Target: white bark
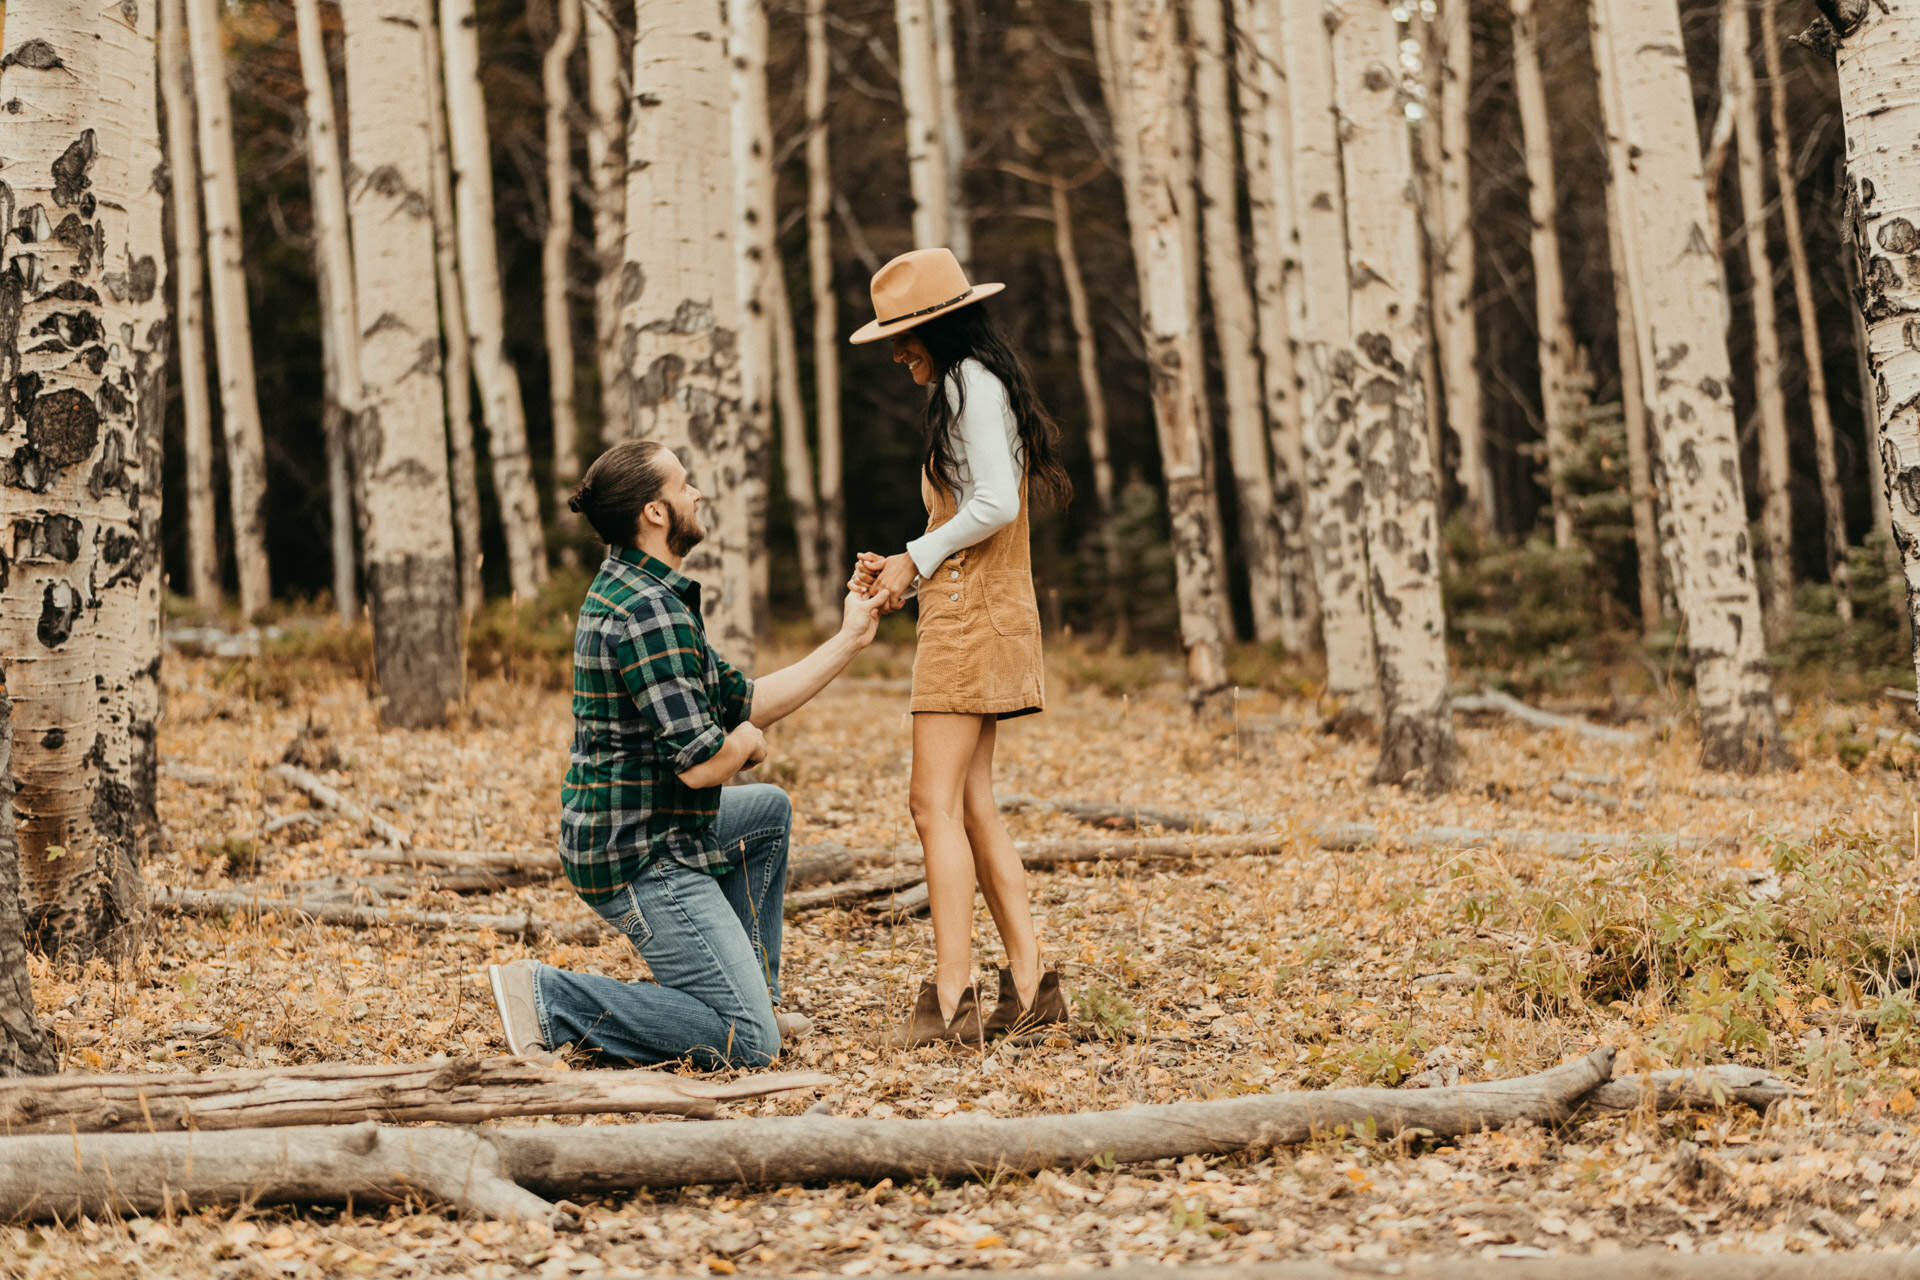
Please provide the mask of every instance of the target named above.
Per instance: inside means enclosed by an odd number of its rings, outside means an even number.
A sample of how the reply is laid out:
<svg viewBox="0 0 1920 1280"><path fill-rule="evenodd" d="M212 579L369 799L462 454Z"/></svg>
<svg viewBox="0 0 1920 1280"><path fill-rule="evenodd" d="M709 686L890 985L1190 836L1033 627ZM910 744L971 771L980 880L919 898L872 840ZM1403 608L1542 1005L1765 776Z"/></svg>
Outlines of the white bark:
<svg viewBox="0 0 1920 1280"><path fill-rule="evenodd" d="M636 110L631 113L628 141L627 229L623 278L635 281L622 312L622 347L628 356L630 436L658 439L675 449L706 499L701 506L708 537L686 559L685 571L703 585L702 605L710 640L736 666L751 671L754 649L748 497L748 441L741 400L740 329L732 230L734 219L730 166L715 161L729 151L728 83L722 18L717 0L639 0L633 74Z"/></svg>
<svg viewBox="0 0 1920 1280"><path fill-rule="evenodd" d="M594 289L596 362L599 374L601 422L604 439L613 440L627 417L618 338L625 189L625 83L630 55L630 36L616 25L607 0L593 0L585 5L584 30L587 58L587 151L593 198Z"/></svg>
<svg viewBox="0 0 1920 1280"><path fill-rule="evenodd" d="M554 0L556 31L541 63L545 112L546 186L547 221L542 241L542 285L543 321L549 368L549 397L553 436L553 476L556 512L564 519L572 514L566 505L581 469L578 453L574 395L575 363L568 289L568 261L572 235L571 137L567 119L571 104L567 74L568 63L581 31L581 0Z"/></svg>
<svg viewBox="0 0 1920 1280"><path fill-rule="evenodd" d="M1191 198L1191 187L1172 181L1179 170L1177 129L1184 116L1184 61L1176 45L1175 18L1168 0L1128 0L1130 19L1123 62L1137 180L1129 184L1128 207L1141 300L1142 323L1171 527L1182 643L1187 655L1189 697L1196 705L1219 692L1226 684L1219 569L1214 563L1201 432L1202 361L1199 335L1192 329L1188 281L1195 266L1188 261L1178 201Z"/></svg>
<svg viewBox="0 0 1920 1280"><path fill-rule="evenodd" d="M1838 71L1847 142L1848 179L1856 205L1856 250L1863 261L1858 299L1866 327L1879 428L1878 442L1891 530L1907 583L1910 623L1920 619L1920 354L1913 337L1920 328L1920 163L1920 69L1912 52L1920 46L1920 0L1888 0L1883 4L1850 11L1859 15L1855 24L1839 33ZM1913 654L1920 671L1920 640Z"/></svg>
<svg viewBox="0 0 1920 1280"><path fill-rule="evenodd" d="M928 15L932 35L939 120L946 178L949 227L948 244L964 267L971 267L971 213L964 191L964 163L966 151L957 79L953 18L950 0L929 0Z"/></svg>
<svg viewBox="0 0 1920 1280"><path fill-rule="evenodd" d="M1456 477L1466 508L1488 528L1495 527L1494 488L1484 440L1474 289L1475 243L1471 219L1469 108L1472 85L1471 5L1465 0L1439 0L1444 36L1444 57L1440 71L1438 116L1441 162L1434 271L1437 279L1438 336L1448 423L1459 443Z"/></svg>
<svg viewBox="0 0 1920 1280"><path fill-rule="evenodd" d="M481 83L477 29L472 0L440 0L439 11L461 286L482 420L487 430L490 466L508 560L510 590L518 597L530 599L547 579L546 551L538 497L532 478L520 382L504 346L505 322L495 235L490 143Z"/></svg>
<svg viewBox="0 0 1920 1280"><path fill-rule="evenodd" d="M1851 624L1853 615L1844 497L1839 480L1834 430L1825 377L1823 347L1798 202L1798 180L1793 160L1792 136L1787 117L1787 90L1774 5L1760 4L1761 40L1767 75L1776 184L1784 221L1785 239L1794 288L1816 451L1816 466L1822 498L1827 569L1838 615L1843 623Z"/></svg>
<svg viewBox="0 0 1920 1280"><path fill-rule="evenodd" d="M470 615L483 604L481 525L472 415L472 354L459 271L456 220L451 189L452 183L439 31L429 15L421 44L431 158L429 180L439 323L444 338L442 371L450 465L449 480L456 536L459 594L462 611Z"/></svg>
<svg viewBox="0 0 1920 1280"><path fill-rule="evenodd" d="M11 704L6 692L4 669L0 671L0 1077L51 1074L59 1069L58 1055L37 1014L27 961L25 922L20 891L18 852L13 812Z"/></svg>
<svg viewBox="0 0 1920 1280"><path fill-rule="evenodd" d="M831 219L833 196L828 119L830 62L826 20L826 0L807 0L805 107L809 131L805 148L807 175L807 227L809 278L813 307L813 347L816 435L818 446L817 562L829 595L840 583L839 573L850 567L846 544L844 498L837 305L834 291ZM834 617L820 612L814 622L823 629L834 625Z"/></svg>
<svg viewBox="0 0 1920 1280"><path fill-rule="evenodd" d="M766 64L768 37L764 0L722 0L727 23L727 63L730 85L730 149L734 268L738 300L742 416L740 433L744 467L747 544L752 550L749 566L752 623L756 636L766 629L771 567L766 556L770 462L767 449L773 436L776 333L774 290L785 288L779 268L771 128L767 102Z"/></svg>
<svg viewBox="0 0 1920 1280"><path fill-rule="evenodd" d="M1262 406L1259 333L1241 251L1238 216L1239 200L1229 79L1226 0L1194 0L1189 11L1196 66L1195 88L1199 135L1200 210L1204 240L1207 293L1211 303L1225 386L1230 462L1238 499L1239 548L1249 583L1254 637L1264 643L1280 640L1284 632L1280 536Z"/></svg>
<svg viewBox="0 0 1920 1280"><path fill-rule="evenodd" d="M1305 526L1305 452L1292 317L1298 314L1301 280L1296 251L1290 125L1286 86L1272 0L1235 0L1239 113L1251 224L1255 315L1272 474L1273 510L1280 546L1279 640L1289 653L1303 654L1317 647L1319 606Z"/></svg>
<svg viewBox="0 0 1920 1280"><path fill-rule="evenodd" d="M330 74L317 0L294 0L303 81L317 276L324 320L323 340L339 413L330 417L350 419L362 409L364 393L359 356L359 331L354 299L349 224ZM326 431L335 605L342 622L351 623L358 613L350 488L350 468L342 422L334 420Z"/></svg>
<svg viewBox="0 0 1920 1280"><path fill-rule="evenodd" d="M1320 9L1309 0L1280 0L1281 33L1290 103L1295 222L1298 229L1302 287L1297 327L1303 420L1306 424L1306 509L1327 662L1327 693L1359 713L1378 711L1378 692L1362 514L1364 489L1352 403L1351 328L1345 200L1333 91L1332 52Z"/></svg>
<svg viewBox="0 0 1920 1280"><path fill-rule="evenodd" d="M366 588L374 631L374 660L385 722L406 727L438 726L461 695L464 661L444 430L430 204L419 183L433 168L428 125L426 38L430 18L422 0L348 0L344 10L350 113L349 153L355 181L350 197L365 409L356 422L353 458L362 525Z"/></svg>
<svg viewBox="0 0 1920 1280"><path fill-rule="evenodd" d="M1785 639L1793 618L1794 592L1791 480L1785 401L1780 381L1781 363L1772 261L1767 242L1767 206L1758 119L1757 94L1752 59L1748 0L1724 0L1729 18L1722 28L1731 45L1727 52L1736 93L1733 105L1737 177L1741 196L1742 230L1751 287L1756 395L1759 407L1761 520L1767 550L1768 590L1763 599L1770 637L1777 643ZM1783 188L1783 196L1791 200L1793 188Z"/></svg>
<svg viewBox="0 0 1920 1280"><path fill-rule="evenodd" d="M199 170L195 139L195 121L183 0L163 0L159 60L159 83L166 110L169 189L175 233L175 331L183 408L188 577L190 595L202 609L218 609L223 594L217 530L211 408L206 357L205 286Z"/></svg>
<svg viewBox="0 0 1920 1280"><path fill-rule="evenodd" d="M952 224L948 199L949 170L939 106L936 59L932 29L932 0L894 0L897 31L900 85L905 118L908 171L914 209L912 227L915 247L938 247L950 239Z"/></svg>
<svg viewBox="0 0 1920 1280"><path fill-rule="evenodd" d="M1426 429L1420 353L1430 336L1424 302L1418 207L1409 133L1401 99L1398 29L1389 0L1358 0L1331 32L1336 100L1346 126L1340 148L1347 195L1348 271L1353 283L1351 302L1353 399L1364 470L1364 515L1375 649L1382 700L1381 755L1371 781L1434 791L1453 785L1458 753L1447 696L1448 670L1440 583L1438 476Z"/></svg>
<svg viewBox="0 0 1920 1280"><path fill-rule="evenodd" d="M121 941L143 906L135 859L149 814L158 630L159 417L167 335L161 242L154 7L77 12L49 5L15 8L6 27L0 91L18 121L8 129L7 179L0 186L0 383L9 391L0 404L0 518L6 569L0 586L0 679L11 699L13 804L26 929L35 948L79 960Z"/></svg>
<svg viewBox="0 0 1920 1280"><path fill-rule="evenodd" d="M1567 549L1574 544L1574 520L1567 489L1568 429L1580 406L1572 390L1573 335L1567 317L1564 282L1557 231L1557 188L1553 167L1552 139L1538 50L1538 15L1533 0L1511 0L1514 80L1524 142L1524 157L1529 186L1530 246L1533 265L1537 348L1540 376L1546 467L1556 548Z"/></svg>
<svg viewBox="0 0 1920 1280"><path fill-rule="evenodd" d="M1701 722L1702 761L1709 768L1756 770L1791 760L1779 732L1746 524L1723 323L1722 272L1709 234L1699 146L1676 6L1669 0L1599 0L1606 41L1595 55L1612 60L1606 125L1631 158L1616 180L1625 221L1625 260L1637 314L1640 363L1670 527L1666 550L1693 660Z"/></svg>
<svg viewBox="0 0 1920 1280"><path fill-rule="evenodd" d="M240 225L237 167L216 0L185 0L195 82L199 151L204 198L212 322L229 477L229 506L242 612L251 619L271 601L271 578L265 542L266 475L263 436L256 389Z"/></svg>

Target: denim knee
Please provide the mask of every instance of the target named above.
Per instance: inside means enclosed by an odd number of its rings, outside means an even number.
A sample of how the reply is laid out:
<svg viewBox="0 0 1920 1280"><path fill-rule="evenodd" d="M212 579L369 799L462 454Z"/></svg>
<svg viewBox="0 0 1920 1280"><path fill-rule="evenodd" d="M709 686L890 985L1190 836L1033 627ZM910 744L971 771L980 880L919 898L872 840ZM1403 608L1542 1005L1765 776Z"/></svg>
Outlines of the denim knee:
<svg viewBox="0 0 1920 1280"><path fill-rule="evenodd" d="M757 1011L743 1016L732 1028L732 1042L724 1056L728 1067L746 1069L770 1066L778 1057L781 1045L779 1030L770 1005L763 1011Z"/></svg>

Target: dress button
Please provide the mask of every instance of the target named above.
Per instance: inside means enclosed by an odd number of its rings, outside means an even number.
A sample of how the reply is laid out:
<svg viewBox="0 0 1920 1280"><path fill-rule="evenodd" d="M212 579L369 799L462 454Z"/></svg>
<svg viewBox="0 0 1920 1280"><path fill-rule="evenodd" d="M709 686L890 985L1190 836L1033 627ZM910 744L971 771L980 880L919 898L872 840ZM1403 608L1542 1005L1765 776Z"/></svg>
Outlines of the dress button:
<svg viewBox="0 0 1920 1280"><path fill-rule="evenodd" d="M951 593L949 596L950 601L957 602L960 598L959 593Z"/></svg>

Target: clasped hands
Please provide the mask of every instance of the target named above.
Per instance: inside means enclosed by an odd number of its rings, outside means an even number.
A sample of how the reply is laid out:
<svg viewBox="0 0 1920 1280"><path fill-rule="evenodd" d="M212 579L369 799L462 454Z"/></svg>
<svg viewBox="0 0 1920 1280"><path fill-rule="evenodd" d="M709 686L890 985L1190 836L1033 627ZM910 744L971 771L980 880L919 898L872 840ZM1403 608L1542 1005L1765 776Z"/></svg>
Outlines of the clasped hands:
<svg viewBox="0 0 1920 1280"><path fill-rule="evenodd" d="M848 589L858 596L880 599L879 612L888 615L904 606L907 593L917 577L917 570L910 556L904 552L885 557L876 553L863 551L858 554L854 571L848 582Z"/></svg>

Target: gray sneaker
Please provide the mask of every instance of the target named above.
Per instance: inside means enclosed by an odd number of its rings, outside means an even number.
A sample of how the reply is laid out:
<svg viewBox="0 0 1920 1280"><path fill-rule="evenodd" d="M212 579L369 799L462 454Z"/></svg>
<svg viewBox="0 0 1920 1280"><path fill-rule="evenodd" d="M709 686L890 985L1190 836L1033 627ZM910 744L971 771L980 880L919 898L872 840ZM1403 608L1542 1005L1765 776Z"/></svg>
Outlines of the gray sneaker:
<svg viewBox="0 0 1920 1280"><path fill-rule="evenodd" d="M777 1012L775 1018L783 1045L806 1038L813 1031L814 1023L810 1016L797 1012Z"/></svg>
<svg viewBox="0 0 1920 1280"><path fill-rule="evenodd" d="M489 965L488 972L490 985L510 1053L518 1058L545 1054L548 1048L544 1043L536 1009L532 977L532 961L517 960L504 965Z"/></svg>

